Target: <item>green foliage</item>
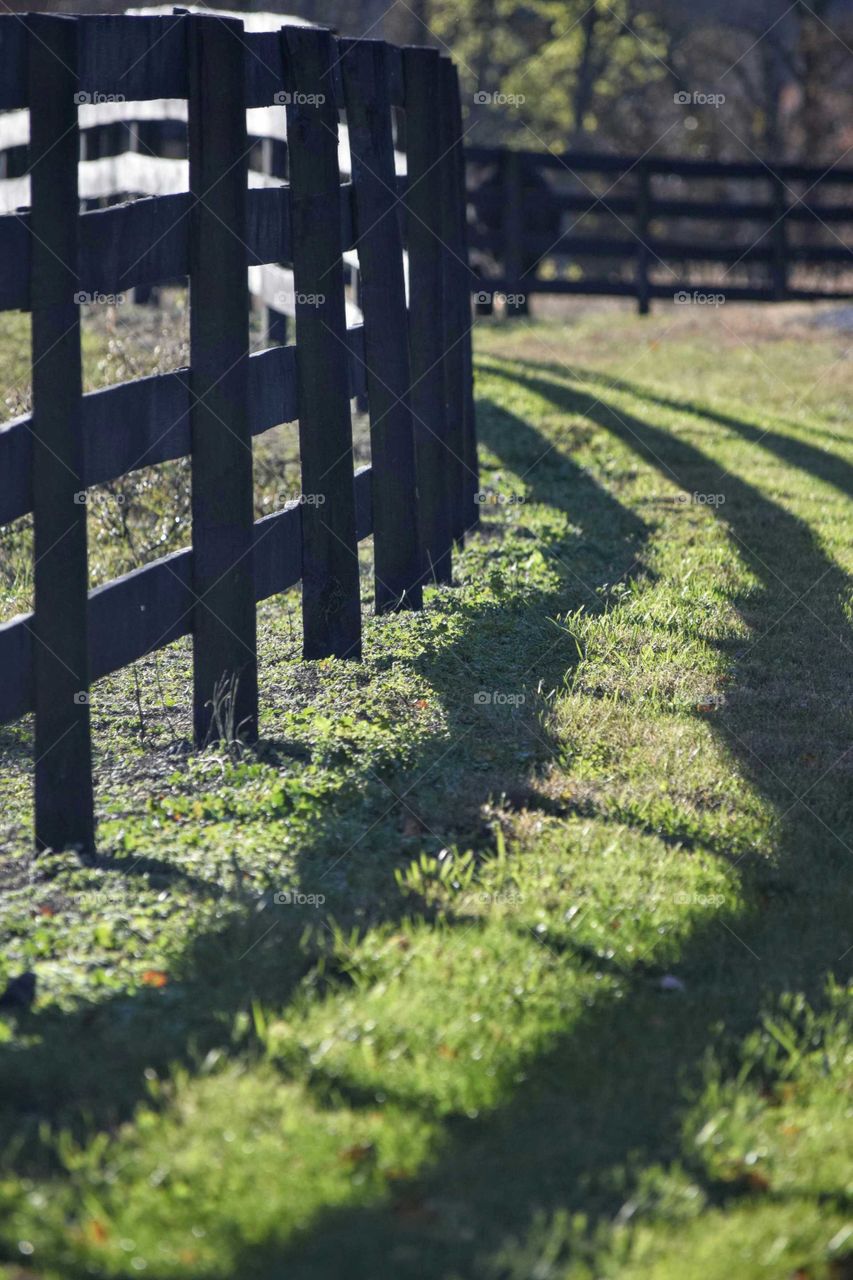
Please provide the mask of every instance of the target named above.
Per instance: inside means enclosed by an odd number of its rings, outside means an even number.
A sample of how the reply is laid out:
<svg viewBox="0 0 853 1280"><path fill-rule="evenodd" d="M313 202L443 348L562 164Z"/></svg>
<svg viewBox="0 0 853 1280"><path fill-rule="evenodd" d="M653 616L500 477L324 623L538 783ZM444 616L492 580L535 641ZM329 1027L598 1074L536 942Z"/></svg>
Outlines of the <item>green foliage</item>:
<svg viewBox="0 0 853 1280"><path fill-rule="evenodd" d="M476 92L509 95L509 103L498 102L502 110L474 110L478 142L510 135L524 148L538 150L544 146L562 149L584 134L594 135L605 121L607 131L615 135L620 127L635 133L637 103L656 98L658 87L673 79L666 66L667 28L659 13L639 10L630 0L615 0L611 5L600 0L535 0L522 7L505 0L484 5L481 0L468 0L464 3L437 0L431 9L430 25L438 38L453 50L472 102Z"/></svg>

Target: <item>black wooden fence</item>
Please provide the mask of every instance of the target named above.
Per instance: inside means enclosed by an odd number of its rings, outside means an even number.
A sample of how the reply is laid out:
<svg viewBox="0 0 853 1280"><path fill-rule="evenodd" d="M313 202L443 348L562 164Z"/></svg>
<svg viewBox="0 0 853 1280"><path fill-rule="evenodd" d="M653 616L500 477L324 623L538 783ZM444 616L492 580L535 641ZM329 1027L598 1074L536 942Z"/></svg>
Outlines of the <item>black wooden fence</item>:
<svg viewBox="0 0 853 1280"><path fill-rule="evenodd" d="M744 163L586 153L548 154L469 146L470 245L484 293L526 297L536 293L635 296L641 313L647 312L652 299L720 295L732 300L769 301L845 298L853 297L853 169L836 166L812 167L792 164ZM694 272L715 270L710 279ZM546 265L558 268L546 275Z"/></svg>
<svg viewBox="0 0 853 1280"><path fill-rule="evenodd" d="M304 655L358 657L362 647L357 542L373 534L376 609L419 608L425 580L450 581L451 549L476 522L477 461L474 431L459 92L455 67L435 50L336 39L322 28L293 27L250 35L239 21L177 13L174 17L0 17L0 109L30 108L31 208L0 219L0 308L31 311L33 413L0 429L0 524L33 513L35 610L0 627L0 724L35 711L35 819L37 848L94 845L89 684L188 633L194 638L194 736L203 743L209 732L212 700L224 677L236 683L234 717L250 737L257 729L256 602L302 582ZM130 100L185 98L188 103L190 191L79 213L77 102L112 93ZM88 591L85 490L136 469L190 454L192 471L192 546ZM191 281L190 367L82 394L78 294L109 294L183 276ZM298 418L303 492L316 498L252 521L252 436ZM296 344L249 355L248 264L290 263L297 293ZM248 189L245 108L286 103L290 184L276 189ZM342 252L356 246L360 257L364 326L346 330ZM367 394L370 409L371 465L353 474L350 397ZM394 172L391 107L405 114L408 174L403 194ZM341 183L337 155L338 113L346 111L352 155L352 183ZM403 242L409 254L410 300L406 307Z"/></svg>

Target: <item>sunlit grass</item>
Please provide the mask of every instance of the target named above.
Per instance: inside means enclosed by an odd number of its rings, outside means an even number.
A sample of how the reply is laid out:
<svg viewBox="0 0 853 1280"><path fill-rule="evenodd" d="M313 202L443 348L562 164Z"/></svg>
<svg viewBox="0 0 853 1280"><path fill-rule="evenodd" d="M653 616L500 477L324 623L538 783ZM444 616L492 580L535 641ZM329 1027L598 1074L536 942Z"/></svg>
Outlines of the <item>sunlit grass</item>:
<svg viewBox="0 0 853 1280"><path fill-rule="evenodd" d="M262 746L238 763L219 751L186 755L191 654L181 643L94 690L100 859L29 858L29 725L3 731L5 974L35 970L40 988L34 1011L0 1021L3 1242L11 1276L311 1277L540 1280L842 1278L850 1264L850 936L853 758L850 754L851 448L839 338L830 331L714 316L703 327L665 311L645 323L622 313L591 313L572 325L522 323L479 330L478 396L483 486L504 499L484 506L483 528L456 561L457 585L430 592L423 615L365 619L365 662L300 662L298 597L269 602L261 612Z"/></svg>

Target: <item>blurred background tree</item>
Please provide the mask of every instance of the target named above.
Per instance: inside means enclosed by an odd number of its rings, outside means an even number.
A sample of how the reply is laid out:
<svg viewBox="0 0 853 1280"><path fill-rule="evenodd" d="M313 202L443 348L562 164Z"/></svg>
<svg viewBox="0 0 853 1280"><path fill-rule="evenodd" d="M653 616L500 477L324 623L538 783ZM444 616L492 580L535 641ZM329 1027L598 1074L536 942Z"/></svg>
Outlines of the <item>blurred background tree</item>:
<svg viewBox="0 0 853 1280"><path fill-rule="evenodd" d="M853 5L832 0L707 0L700 5L674 0L532 0L421 0L418 22L453 53L462 67L478 141L499 141L527 147L590 147L634 151L663 149L718 158L746 158L751 150L774 159L836 160L853 145ZM519 106L474 102L476 91L524 96ZM723 106L710 106L701 95L725 95ZM674 100L678 93L690 95L688 108Z"/></svg>
<svg viewBox="0 0 853 1280"><path fill-rule="evenodd" d="M820 163L840 160L853 146L853 0L522 0L341 0L232 0L217 7L298 15L355 36L380 37L400 43L431 43L454 54L462 73L466 114L472 141L541 149L587 148L640 153L647 149L724 159L750 159L752 153L771 159ZM120 0L3 0L6 11L117 12L128 6ZM726 103L715 108L700 97L723 94ZM494 95L523 96L524 102L494 102ZM690 104L674 101L678 93L690 95Z"/></svg>

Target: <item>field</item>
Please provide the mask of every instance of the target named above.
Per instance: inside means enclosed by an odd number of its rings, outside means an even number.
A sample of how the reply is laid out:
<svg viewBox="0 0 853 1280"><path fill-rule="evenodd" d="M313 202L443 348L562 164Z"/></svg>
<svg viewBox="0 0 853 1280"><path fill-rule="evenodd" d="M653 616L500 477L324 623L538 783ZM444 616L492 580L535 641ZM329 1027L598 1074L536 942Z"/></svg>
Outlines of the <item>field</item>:
<svg viewBox="0 0 853 1280"><path fill-rule="evenodd" d="M423 614L365 619L365 662L301 663L298 594L267 603L259 618L262 742L251 752L227 743L189 751L190 647L182 642L93 690L100 852L29 856L31 724L0 729L2 979L33 970L39 983L33 1007L0 1011L0 1274L8 1280L90 1277L459 1280L849 1280L853 1273L853 986L853 739L853 447L851 337L823 308L667 307L643 321L616 306L582 307L560 318L477 325L477 394L483 489L482 528L456 560L455 586L430 590ZM187 542L186 470L175 464L102 491L90 509L94 581ZM116 320L90 319L86 351L90 386L180 362L184 318L178 301L140 350ZM281 428L257 450L258 514L296 482L294 428ZM28 528L3 530L2 618L29 606ZM0 337L10 383L26 369L24 327L8 319ZM6 395L10 413L26 404L26 387ZM364 600L370 600L370 547L364 548Z"/></svg>

